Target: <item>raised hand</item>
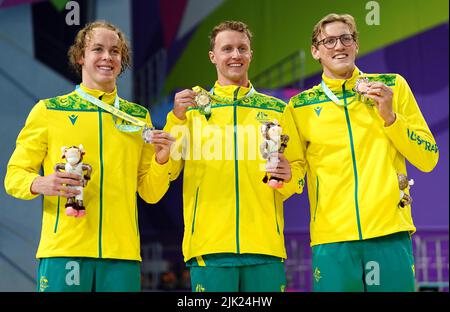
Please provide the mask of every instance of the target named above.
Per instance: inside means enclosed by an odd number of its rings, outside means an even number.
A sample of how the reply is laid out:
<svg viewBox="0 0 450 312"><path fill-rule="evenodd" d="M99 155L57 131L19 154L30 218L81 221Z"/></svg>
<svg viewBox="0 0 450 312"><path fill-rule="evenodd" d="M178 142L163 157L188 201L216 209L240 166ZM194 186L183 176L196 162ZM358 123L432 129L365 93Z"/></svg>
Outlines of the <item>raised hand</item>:
<svg viewBox="0 0 450 312"><path fill-rule="evenodd" d="M188 108L192 106L196 106L195 101L195 97L197 93L190 89L185 89L175 94L174 101L174 105L173 112L177 118L181 120L185 120L186 118L186 112Z"/></svg>
<svg viewBox="0 0 450 312"><path fill-rule="evenodd" d="M393 92L391 88L380 82L370 82L368 90L364 96L373 100L380 116L385 122L385 126L388 126L395 122L396 116L392 109Z"/></svg>
<svg viewBox="0 0 450 312"><path fill-rule="evenodd" d="M151 141L153 145L154 143L155 148L156 160L159 164L163 164L167 162L169 158L170 154L170 149L171 145L175 142L175 138L173 137L168 133L161 130L153 130L152 133L152 139Z"/></svg>

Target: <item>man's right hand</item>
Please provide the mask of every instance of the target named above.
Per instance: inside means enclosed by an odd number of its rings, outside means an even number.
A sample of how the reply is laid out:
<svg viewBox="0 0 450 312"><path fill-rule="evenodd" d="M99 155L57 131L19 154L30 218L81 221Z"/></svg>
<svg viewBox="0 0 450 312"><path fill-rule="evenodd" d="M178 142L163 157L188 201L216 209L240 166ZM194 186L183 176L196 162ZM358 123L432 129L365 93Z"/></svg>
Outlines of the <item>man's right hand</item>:
<svg viewBox="0 0 450 312"><path fill-rule="evenodd" d="M186 118L186 112L188 108L189 107L196 106L195 101L196 92L190 89L185 89L175 94L173 112L176 117L181 120L185 120Z"/></svg>
<svg viewBox="0 0 450 312"><path fill-rule="evenodd" d="M74 188L68 186L82 186L82 177L78 175L64 172L57 172L43 177L42 176L36 177L33 181L30 189L33 194L42 194L48 196L52 196L73 197L81 193Z"/></svg>

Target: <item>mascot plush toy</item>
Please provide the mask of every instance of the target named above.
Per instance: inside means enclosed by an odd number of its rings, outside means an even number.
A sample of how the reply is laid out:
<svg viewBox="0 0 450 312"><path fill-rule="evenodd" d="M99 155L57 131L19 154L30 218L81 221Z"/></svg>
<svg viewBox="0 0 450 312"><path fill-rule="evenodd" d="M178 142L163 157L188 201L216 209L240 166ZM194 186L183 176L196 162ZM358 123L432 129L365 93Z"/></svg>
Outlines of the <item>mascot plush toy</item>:
<svg viewBox="0 0 450 312"><path fill-rule="evenodd" d="M412 204L412 199L410 195L406 194L404 190L408 189L410 186L414 185L414 180L412 179L408 180L407 176L404 174L398 174L398 179L400 191L400 199L399 206L403 208L408 205Z"/></svg>
<svg viewBox="0 0 450 312"><path fill-rule="evenodd" d="M277 167L279 162L278 154L283 153L289 139L289 135L283 135L281 126L279 125L277 119L272 122L265 122L261 127L261 133L263 137L263 141L260 146L260 151L264 159L267 159L266 169L273 169ZM283 179L274 177L269 178L267 171L263 179L264 184L268 182L269 186L276 189L283 187Z"/></svg>
<svg viewBox="0 0 450 312"><path fill-rule="evenodd" d="M68 186L74 188L80 191L80 194L73 197L69 197L65 205L66 211L66 215L70 216L79 217L83 217L86 213L85 208L83 204L83 187L87 186L87 182L90 178L92 170L91 166L87 164L83 164L82 160L85 152L81 143L79 146L63 147L61 148L62 154L62 158L66 159L67 163L59 163L55 165L55 171L63 170L68 173L71 173L79 175L82 177L82 186ZM83 172L86 171L86 174Z"/></svg>

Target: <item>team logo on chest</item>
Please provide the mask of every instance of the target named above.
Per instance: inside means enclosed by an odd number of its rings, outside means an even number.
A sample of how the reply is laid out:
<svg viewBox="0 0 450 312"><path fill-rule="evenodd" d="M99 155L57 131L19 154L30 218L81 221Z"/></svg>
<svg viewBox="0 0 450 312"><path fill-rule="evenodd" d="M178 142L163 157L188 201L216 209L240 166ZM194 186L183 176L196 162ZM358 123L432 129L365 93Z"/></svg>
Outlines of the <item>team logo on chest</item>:
<svg viewBox="0 0 450 312"><path fill-rule="evenodd" d="M322 110L323 107L321 106L316 106L314 109L315 112L317 116L320 116L320 114Z"/></svg>
<svg viewBox="0 0 450 312"><path fill-rule="evenodd" d="M78 116L73 114L71 115L68 116L68 117L70 120L73 126L74 124L75 126L75 122L77 121Z"/></svg>
<svg viewBox="0 0 450 312"><path fill-rule="evenodd" d="M259 111L256 116L256 120L260 122L261 123L263 123L269 121L269 115L262 111Z"/></svg>

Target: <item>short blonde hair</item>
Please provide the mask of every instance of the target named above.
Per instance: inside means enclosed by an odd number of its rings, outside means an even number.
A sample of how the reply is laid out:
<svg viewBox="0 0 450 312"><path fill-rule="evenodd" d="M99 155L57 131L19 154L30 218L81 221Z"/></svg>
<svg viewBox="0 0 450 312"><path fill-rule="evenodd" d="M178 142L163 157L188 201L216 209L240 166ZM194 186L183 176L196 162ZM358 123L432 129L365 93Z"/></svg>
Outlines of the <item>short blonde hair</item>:
<svg viewBox="0 0 450 312"><path fill-rule="evenodd" d="M247 25L245 23L238 21L224 21L218 25L213 28L211 32L209 37L210 39L210 50L213 51L215 44L215 40L218 33L228 30L240 32L245 34L248 38L251 43L252 37L253 36Z"/></svg>
<svg viewBox="0 0 450 312"><path fill-rule="evenodd" d="M70 66L74 69L77 74L81 75L82 70L82 66L78 62L83 55L86 47L89 36L95 28L103 28L114 31L118 36L120 41L121 63L121 70L120 74L129 67L131 63L130 48L125 36L121 30L114 25L106 21L102 20L99 20L88 24L82 29L78 32L75 38L74 44L70 47L68 52L69 62Z"/></svg>
<svg viewBox="0 0 450 312"><path fill-rule="evenodd" d="M317 40L319 36L324 30L325 25L330 23L337 22L342 22L348 26L350 31L351 32L356 43L358 43L358 34L355 20L352 15L346 14L341 14L331 13L324 17L314 26L312 36L312 45L317 46L318 40Z"/></svg>

